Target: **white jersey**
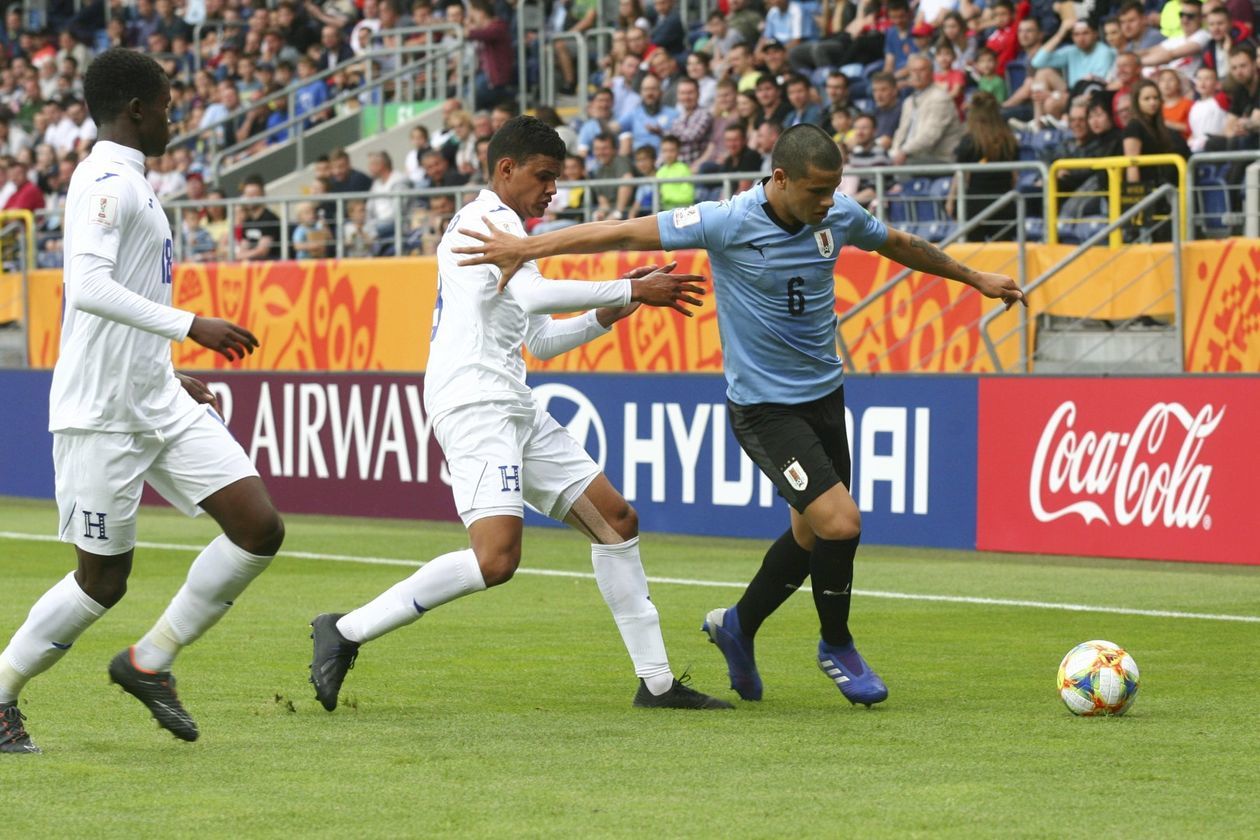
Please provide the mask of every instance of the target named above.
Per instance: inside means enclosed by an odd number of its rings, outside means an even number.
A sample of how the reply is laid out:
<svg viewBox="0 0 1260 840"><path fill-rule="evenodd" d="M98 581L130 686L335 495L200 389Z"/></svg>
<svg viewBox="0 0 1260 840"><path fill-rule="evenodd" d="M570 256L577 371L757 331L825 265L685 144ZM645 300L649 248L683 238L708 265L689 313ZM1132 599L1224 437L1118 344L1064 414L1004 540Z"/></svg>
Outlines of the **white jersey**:
<svg viewBox="0 0 1260 840"><path fill-rule="evenodd" d="M169 222L144 174L144 158L140 151L102 140L75 169L66 198L64 224L64 310L59 358L55 367L50 395L50 431L76 429L115 432L139 432L165 428L198 407L173 375L170 341L186 338L194 314L169 308L172 298L173 250ZM132 322L145 324L145 330L86 311L140 313Z"/></svg>
<svg viewBox="0 0 1260 840"><path fill-rule="evenodd" d="M424 381L424 402L429 415L436 415L462 405L493 401L533 406L522 349L530 317L510 294L499 294L496 287L501 274L497 266L459 266L459 261L467 258L451 251L453 247L481 244L476 239L459 233L459 228L488 232L482 216L490 218L495 226L517 236L525 236L520 217L487 188L453 217L437 248L439 286L430 336L430 354ZM532 261L526 265L537 268Z"/></svg>

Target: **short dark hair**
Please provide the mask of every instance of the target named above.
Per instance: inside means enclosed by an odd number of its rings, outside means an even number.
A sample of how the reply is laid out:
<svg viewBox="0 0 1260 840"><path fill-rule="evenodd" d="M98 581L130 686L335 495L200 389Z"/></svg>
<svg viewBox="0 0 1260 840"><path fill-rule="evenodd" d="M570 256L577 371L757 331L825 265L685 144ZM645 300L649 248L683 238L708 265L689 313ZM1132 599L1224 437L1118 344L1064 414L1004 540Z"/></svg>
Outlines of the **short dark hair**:
<svg viewBox="0 0 1260 840"><path fill-rule="evenodd" d="M533 116L517 116L508 120L492 138L487 155L488 169L494 171L500 158L507 158L518 164L524 163L531 157L539 155L562 162L567 153L565 143L554 129Z"/></svg>
<svg viewBox="0 0 1260 840"><path fill-rule="evenodd" d="M804 85L808 88L811 84L809 80L803 76L798 74L791 74L786 80L784 87L789 88L795 85Z"/></svg>
<svg viewBox="0 0 1260 840"><path fill-rule="evenodd" d="M1252 61L1256 60L1256 49L1252 44L1246 41L1242 41L1232 45L1227 56L1231 57L1238 55L1247 55Z"/></svg>
<svg viewBox="0 0 1260 840"><path fill-rule="evenodd" d="M890 0L887 4L887 11L892 11L897 10L909 12L909 4L908 0Z"/></svg>
<svg viewBox="0 0 1260 840"><path fill-rule="evenodd" d="M670 144L680 148L681 142L677 136L671 135L666 135L661 138L661 145Z"/></svg>
<svg viewBox="0 0 1260 840"><path fill-rule="evenodd" d="M778 139L771 152L771 169L783 169L790 179L805 177L810 167L829 172L840 170L843 162L840 150L835 140L817 125L802 123L788 129Z"/></svg>
<svg viewBox="0 0 1260 840"><path fill-rule="evenodd" d="M154 104L169 85L166 74L155 60L143 53L123 48L111 48L100 54L88 65L84 78L84 93L89 111L95 123L100 125L114 121L126 110L128 103L135 99L147 104Z"/></svg>
<svg viewBox="0 0 1260 840"><path fill-rule="evenodd" d="M889 84L896 87L897 81L894 74L886 71L878 71L870 76L869 82L872 84L878 83Z"/></svg>
<svg viewBox="0 0 1260 840"><path fill-rule="evenodd" d="M265 192L265 182L262 175L259 173L252 173L244 178L241 183L242 192L245 186L255 185L264 190Z"/></svg>
<svg viewBox="0 0 1260 840"><path fill-rule="evenodd" d="M592 147L595 141L604 141L613 144L616 148L617 138L615 134L604 130L595 136L592 141Z"/></svg>
<svg viewBox="0 0 1260 840"><path fill-rule="evenodd" d="M1142 0L1127 0L1119 6L1116 12L1116 16L1118 17L1127 13L1136 11L1141 16L1145 17L1145 7Z"/></svg>

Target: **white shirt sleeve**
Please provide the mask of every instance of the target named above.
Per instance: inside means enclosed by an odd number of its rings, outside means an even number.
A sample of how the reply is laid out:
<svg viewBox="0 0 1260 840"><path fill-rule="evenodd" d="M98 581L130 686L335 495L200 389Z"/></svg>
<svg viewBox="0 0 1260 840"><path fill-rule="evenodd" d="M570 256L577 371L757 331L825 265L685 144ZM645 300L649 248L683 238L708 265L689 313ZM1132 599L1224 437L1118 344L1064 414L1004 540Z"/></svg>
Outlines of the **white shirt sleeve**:
<svg viewBox="0 0 1260 840"><path fill-rule="evenodd" d="M543 277L539 272L535 263L531 261L523 266L512 278L505 291L529 315L574 312L598 307L627 305L631 300L631 282L628 278L610 281L552 280Z"/></svg>
<svg viewBox="0 0 1260 840"><path fill-rule="evenodd" d="M562 354L594 339L611 332L598 322L595 311L589 311L578 317L557 320L545 315L530 315L526 336L526 347L532 355L539 359L546 360Z"/></svg>
<svg viewBox="0 0 1260 840"><path fill-rule="evenodd" d="M193 313L154 302L126 288L113 280L115 262L93 253L77 253L71 259L69 275L75 279L66 286L67 305L89 314L178 341L186 338L195 317Z"/></svg>

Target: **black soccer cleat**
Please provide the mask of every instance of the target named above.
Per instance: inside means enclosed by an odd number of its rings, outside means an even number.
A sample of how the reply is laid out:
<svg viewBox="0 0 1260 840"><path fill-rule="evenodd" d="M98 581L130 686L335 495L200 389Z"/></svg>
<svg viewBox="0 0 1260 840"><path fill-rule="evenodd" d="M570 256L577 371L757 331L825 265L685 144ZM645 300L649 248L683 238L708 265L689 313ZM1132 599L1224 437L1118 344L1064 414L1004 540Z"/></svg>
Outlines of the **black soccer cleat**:
<svg viewBox="0 0 1260 840"><path fill-rule="evenodd" d="M733 705L727 701L704 694L687 685L688 675L684 674L682 680L674 679L671 689L660 695L653 695L648 689L644 680L640 679L639 686L633 701L633 707L644 708L699 709L707 710L720 709L734 709Z"/></svg>
<svg viewBox="0 0 1260 840"><path fill-rule="evenodd" d="M176 693L176 680L170 672L147 672L140 669L132 662L131 647L117 653L109 665L108 672L111 680L146 706L160 726L182 740L191 742L197 740L199 732L196 724L182 705Z"/></svg>
<svg viewBox="0 0 1260 840"><path fill-rule="evenodd" d="M315 687L316 697L326 710L332 712L337 706L339 692L348 671L353 668L361 644L346 639L337 629L336 624L343 614L321 614L311 621L313 648L310 681Z"/></svg>
<svg viewBox="0 0 1260 840"><path fill-rule="evenodd" d="M32 741L23 724L25 717L18 708L16 701L10 703L0 707L0 752L7 753L33 753L37 754L43 752Z"/></svg>

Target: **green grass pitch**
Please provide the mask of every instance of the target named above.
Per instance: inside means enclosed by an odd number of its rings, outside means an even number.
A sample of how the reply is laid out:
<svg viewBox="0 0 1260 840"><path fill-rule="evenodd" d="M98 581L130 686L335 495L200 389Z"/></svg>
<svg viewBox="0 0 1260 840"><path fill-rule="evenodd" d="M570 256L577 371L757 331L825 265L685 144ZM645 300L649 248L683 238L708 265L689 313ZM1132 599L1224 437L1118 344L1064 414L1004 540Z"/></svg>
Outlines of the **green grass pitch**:
<svg viewBox="0 0 1260 840"><path fill-rule="evenodd" d="M364 648L333 715L319 708L307 683L308 621L318 612L355 607L409 573L406 567L283 555L212 632L182 655L176 667L183 699L202 728L201 741L187 745L158 730L141 705L106 683L108 657L146 631L180 583L194 553L176 548L139 549L129 594L53 670L28 685L22 704L42 756L0 756L0 777L13 797L0 836L471 837L914 837L957 836L1254 837L1260 835L1257 677L1260 623L863 595L862 591L1099 605L1142 610L1260 616L1260 569L1036 557L870 547L860 551L852 625L862 651L890 685L891 699L872 710L850 706L815 666L816 627L811 598L801 592L767 623L757 640L766 698L728 712L658 712L633 709L631 666L592 579L522 573L504 587L456 602ZM645 535L642 554L650 577L692 580L652 586L675 670L690 666L696 687L731 698L721 657L698 630L706 610L735 601L741 583L756 570L765 542ZM463 530L447 524L291 516L286 552L420 560L464 545ZM72 565L70 547L11 536L55 531L55 510L50 503L0 499L4 585L0 632L6 641L37 597ZM1107 638L1129 648L1142 670L1141 692L1129 716L1116 719L1074 719L1058 700L1053 683L1059 660L1076 642ZM576 533L532 528L526 535L524 569L589 572L589 553ZM141 540L198 547L213 535L213 522L147 508L141 515Z"/></svg>

